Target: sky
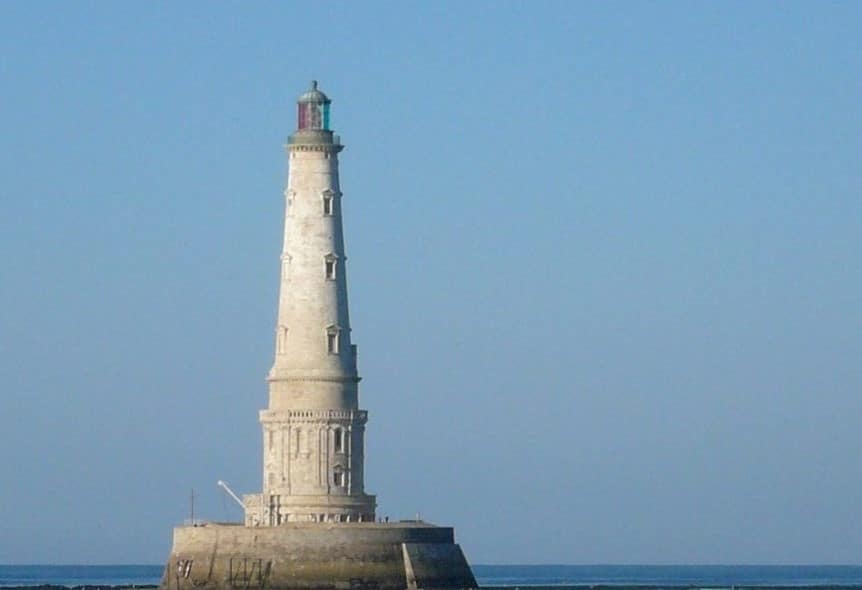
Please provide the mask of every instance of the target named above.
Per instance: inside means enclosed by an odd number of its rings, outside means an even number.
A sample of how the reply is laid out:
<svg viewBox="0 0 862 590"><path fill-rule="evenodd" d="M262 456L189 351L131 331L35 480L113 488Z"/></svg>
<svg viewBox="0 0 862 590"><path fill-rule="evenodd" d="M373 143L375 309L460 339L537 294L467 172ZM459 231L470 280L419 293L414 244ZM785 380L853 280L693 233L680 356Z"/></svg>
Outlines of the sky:
<svg viewBox="0 0 862 590"><path fill-rule="evenodd" d="M366 490L378 496L378 514L455 526L457 540L473 563L755 564L860 563L862 374L862 6L859 2L256 2L0 2L0 563L162 563L169 553L172 527L188 517L194 488L196 518L239 519L242 512L215 484L221 478L240 494L261 488L261 436L257 413L268 402L265 376L272 362L286 168L283 146L295 123L295 99L315 78L332 99L332 126L342 138L341 170L353 340L360 346L361 406L370 412L366 438Z"/></svg>

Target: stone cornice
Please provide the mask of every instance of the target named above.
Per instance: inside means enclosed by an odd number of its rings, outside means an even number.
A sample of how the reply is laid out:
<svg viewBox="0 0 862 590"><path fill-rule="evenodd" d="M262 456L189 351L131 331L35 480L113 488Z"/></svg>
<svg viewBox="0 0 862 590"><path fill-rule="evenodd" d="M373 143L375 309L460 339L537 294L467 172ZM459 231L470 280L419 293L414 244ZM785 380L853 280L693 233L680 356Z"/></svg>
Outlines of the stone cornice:
<svg viewBox="0 0 862 590"><path fill-rule="evenodd" d="M338 153L343 150L344 146L340 144L330 143L288 143L285 147L289 152L294 151L306 151Z"/></svg>
<svg viewBox="0 0 862 590"><path fill-rule="evenodd" d="M292 409L276 410L268 409L260 411L260 422L265 423L306 422L329 423L335 421L339 421L361 425L367 422L367 410L314 410Z"/></svg>
<svg viewBox="0 0 862 590"><path fill-rule="evenodd" d="M297 376L279 375L271 373L267 376L266 381L270 383L277 382L323 382L346 383L358 383L362 380L358 375L348 376Z"/></svg>

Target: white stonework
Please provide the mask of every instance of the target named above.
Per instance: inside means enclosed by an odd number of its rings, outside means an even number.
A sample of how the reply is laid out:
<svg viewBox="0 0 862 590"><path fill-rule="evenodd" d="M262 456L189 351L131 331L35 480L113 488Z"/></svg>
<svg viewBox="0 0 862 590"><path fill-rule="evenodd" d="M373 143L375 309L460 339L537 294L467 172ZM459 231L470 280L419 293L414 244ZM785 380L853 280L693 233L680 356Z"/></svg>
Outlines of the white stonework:
<svg viewBox="0 0 862 590"><path fill-rule="evenodd" d="M299 99L299 128L287 143L288 175L278 317L275 338L275 360L269 375L269 406L259 414L263 429L263 493L245 496L246 526L273 526L290 522L373 522L375 517L375 497L364 493L364 432L367 415L358 405L357 351L351 340L346 281L347 261L344 248L338 168L339 140L328 128L329 99L314 86Z"/></svg>

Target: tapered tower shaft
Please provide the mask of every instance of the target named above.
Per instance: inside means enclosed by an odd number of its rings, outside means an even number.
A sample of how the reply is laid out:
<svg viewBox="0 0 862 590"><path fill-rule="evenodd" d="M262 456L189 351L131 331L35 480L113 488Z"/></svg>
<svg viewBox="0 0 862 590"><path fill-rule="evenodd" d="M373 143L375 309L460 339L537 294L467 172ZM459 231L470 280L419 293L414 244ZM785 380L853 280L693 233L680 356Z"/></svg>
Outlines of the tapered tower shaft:
<svg viewBox="0 0 862 590"><path fill-rule="evenodd" d="M259 414L263 429L263 494L245 497L247 525L276 525L288 522L374 521L375 497L364 494L364 431L367 415L358 405L357 352L351 340L347 292L347 279L337 155L344 149L329 127L330 100L312 82L312 88L298 99L298 127L287 143L288 173L279 299L274 362L269 375L269 406Z"/></svg>

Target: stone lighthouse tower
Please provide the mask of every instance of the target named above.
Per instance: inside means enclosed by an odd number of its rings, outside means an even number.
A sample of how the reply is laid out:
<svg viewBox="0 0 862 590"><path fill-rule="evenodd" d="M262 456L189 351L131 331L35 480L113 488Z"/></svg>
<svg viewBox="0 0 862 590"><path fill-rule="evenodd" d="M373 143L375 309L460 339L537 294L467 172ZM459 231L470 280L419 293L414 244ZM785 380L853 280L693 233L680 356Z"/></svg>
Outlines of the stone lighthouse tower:
<svg viewBox="0 0 862 590"><path fill-rule="evenodd" d="M298 130L287 140L288 173L274 361L268 376L269 406L259 413L263 432L263 492L244 496L245 523L194 522L173 528L173 543L161 583L161 590L324 590L343 589L382 590L456 590L477 588L477 583L451 528L417 520L375 522L376 498L364 492L364 436L367 413L359 407L357 353L351 337L347 292L347 262L344 245L338 159L342 146L330 128L330 99L313 84L298 100Z"/></svg>
<svg viewBox="0 0 862 590"><path fill-rule="evenodd" d="M347 291L347 270L342 223L338 155L343 147L329 125L330 100L314 83L298 100L298 124L287 145L289 173L285 191L286 203L274 364L269 374L269 406L259 414L263 430L263 493L245 497L247 525L277 525L289 522L374 522L375 498L364 493L363 468L364 431L367 415L358 402L357 348L351 341Z"/></svg>

